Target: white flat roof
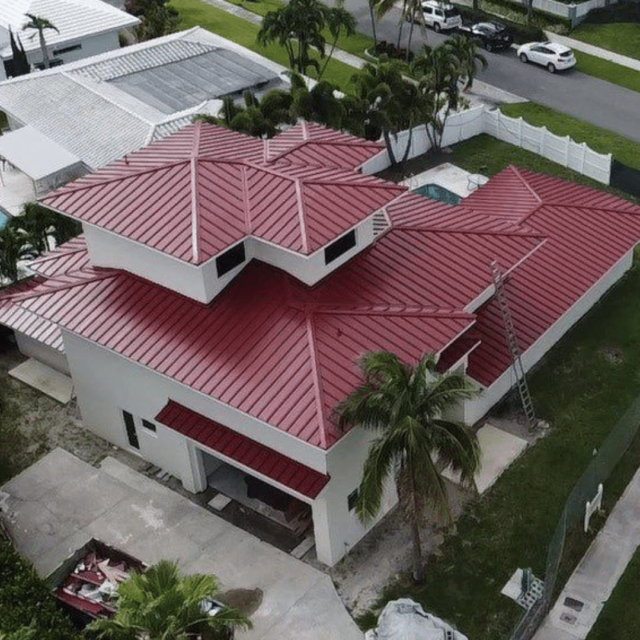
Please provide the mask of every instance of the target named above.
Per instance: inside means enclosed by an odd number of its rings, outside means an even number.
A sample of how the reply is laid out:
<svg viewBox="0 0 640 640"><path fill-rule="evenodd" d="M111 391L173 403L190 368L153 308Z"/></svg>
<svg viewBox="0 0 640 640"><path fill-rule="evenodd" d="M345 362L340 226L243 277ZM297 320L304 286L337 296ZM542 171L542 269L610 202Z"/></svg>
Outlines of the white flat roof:
<svg viewBox="0 0 640 640"><path fill-rule="evenodd" d="M0 155L14 166L34 180L38 180L57 173L69 167L81 163L80 159L49 138L29 126L25 126L19 129L5 133L0 138Z"/></svg>

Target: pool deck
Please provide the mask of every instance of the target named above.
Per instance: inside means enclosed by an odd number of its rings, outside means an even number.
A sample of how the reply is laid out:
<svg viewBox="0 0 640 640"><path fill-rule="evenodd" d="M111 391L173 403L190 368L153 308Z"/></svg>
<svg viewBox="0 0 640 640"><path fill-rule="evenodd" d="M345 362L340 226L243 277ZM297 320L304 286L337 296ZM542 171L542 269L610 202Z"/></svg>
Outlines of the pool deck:
<svg viewBox="0 0 640 640"><path fill-rule="evenodd" d="M468 179L473 174L457 166L450 163L444 163L429 170L413 176L403 181L402 184L414 189L427 184L436 184L449 190L464 198L471 194L478 186Z"/></svg>
<svg viewBox="0 0 640 640"><path fill-rule="evenodd" d="M22 207L25 203L35 201L36 197L33 183L27 175L12 167L7 166L0 170L0 207L13 216L21 215Z"/></svg>

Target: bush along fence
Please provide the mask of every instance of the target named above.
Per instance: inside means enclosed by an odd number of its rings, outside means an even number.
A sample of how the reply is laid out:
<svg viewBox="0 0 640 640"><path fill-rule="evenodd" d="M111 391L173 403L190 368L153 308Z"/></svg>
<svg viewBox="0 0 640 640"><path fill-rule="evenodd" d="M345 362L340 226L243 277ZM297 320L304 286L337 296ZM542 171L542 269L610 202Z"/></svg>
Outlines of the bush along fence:
<svg viewBox="0 0 640 640"><path fill-rule="evenodd" d="M499 110L482 105L451 115L447 120L442 141L443 147L464 141L483 133L542 156L561 165L572 169L604 184L610 184L612 160L611 154L601 154L594 151L584 143L576 143L569 136L561 137L550 132L544 127L532 126L522 119L506 116ZM419 156L430 150L431 146L424 126L413 128L409 159ZM387 153L371 158L361 169L366 173L376 173L387 168L390 164ZM396 157L401 157L409 139L409 131L404 131L399 133L394 143Z"/></svg>
<svg viewBox="0 0 640 640"><path fill-rule="evenodd" d="M617 0L587 0L583 2L573 2L567 3L554 0L532 0L532 7L535 11L539 11L551 15L556 16L569 21L572 27L583 21L591 10L611 5L617 3ZM529 0L511 0L509 4L518 5L527 9ZM473 6L473 0L456 0L457 3L467 6Z"/></svg>

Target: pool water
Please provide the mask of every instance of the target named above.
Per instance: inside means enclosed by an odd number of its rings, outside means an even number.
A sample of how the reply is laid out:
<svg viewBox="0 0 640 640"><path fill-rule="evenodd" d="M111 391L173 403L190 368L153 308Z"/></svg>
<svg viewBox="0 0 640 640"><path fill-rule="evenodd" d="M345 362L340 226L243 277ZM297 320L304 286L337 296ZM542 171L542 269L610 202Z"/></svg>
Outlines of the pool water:
<svg viewBox="0 0 640 640"><path fill-rule="evenodd" d="M425 197L452 205L458 205L461 199L461 196L437 184L427 184L413 190L413 192Z"/></svg>
<svg viewBox="0 0 640 640"><path fill-rule="evenodd" d="M10 217L1 207L0 210L0 229L1 229L5 226L8 221Z"/></svg>

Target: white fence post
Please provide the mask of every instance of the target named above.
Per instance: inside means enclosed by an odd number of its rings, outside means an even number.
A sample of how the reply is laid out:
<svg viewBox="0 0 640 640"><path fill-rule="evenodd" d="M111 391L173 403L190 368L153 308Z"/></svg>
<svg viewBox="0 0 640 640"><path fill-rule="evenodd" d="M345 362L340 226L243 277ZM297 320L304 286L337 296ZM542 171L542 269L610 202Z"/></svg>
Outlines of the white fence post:
<svg viewBox="0 0 640 640"><path fill-rule="evenodd" d="M542 126L541 128L540 147L539 145L540 151L540 155L545 156L545 139L548 131L546 127L547 126Z"/></svg>

